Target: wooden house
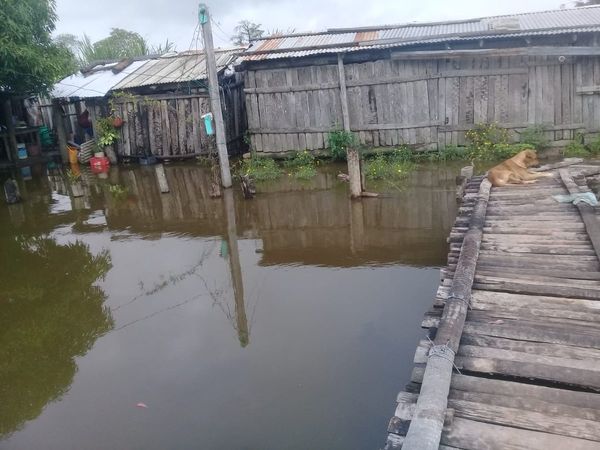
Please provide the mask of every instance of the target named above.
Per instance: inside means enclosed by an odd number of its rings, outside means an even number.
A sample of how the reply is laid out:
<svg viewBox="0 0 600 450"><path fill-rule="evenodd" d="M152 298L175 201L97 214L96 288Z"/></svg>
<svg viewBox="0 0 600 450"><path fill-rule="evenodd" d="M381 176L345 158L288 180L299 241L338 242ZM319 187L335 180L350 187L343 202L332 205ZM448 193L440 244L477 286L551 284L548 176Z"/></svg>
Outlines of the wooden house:
<svg viewBox="0 0 600 450"><path fill-rule="evenodd" d="M465 132L478 123L496 123L510 130L515 141L524 129L536 124L544 127L546 137L556 145L563 145L581 133L600 132L600 7L585 7L455 21L329 30L322 32L274 36L254 41L242 56L238 69L246 74L245 91L249 133L253 149L264 154L306 149L326 149L330 130L350 128L364 145L378 147L406 144L418 149L434 149L465 143Z"/></svg>
<svg viewBox="0 0 600 450"><path fill-rule="evenodd" d="M177 159L206 155L214 148L214 139L207 135L201 117L210 111L206 66L204 53L200 51L184 52L112 62L101 62L62 80L55 86L52 95L55 106L64 120L67 134L80 141L84 140L84 129L78 125L77 117L87 109L92 125L99 118L109 115L120 116L124 121L115 149L119 157L130 158L151 154L161 158ZM242 74L233 72L231 66L241 48L217 49L215 53L221 91L223 112L229 151L234 153L242 151L245 127Z"/></svg>

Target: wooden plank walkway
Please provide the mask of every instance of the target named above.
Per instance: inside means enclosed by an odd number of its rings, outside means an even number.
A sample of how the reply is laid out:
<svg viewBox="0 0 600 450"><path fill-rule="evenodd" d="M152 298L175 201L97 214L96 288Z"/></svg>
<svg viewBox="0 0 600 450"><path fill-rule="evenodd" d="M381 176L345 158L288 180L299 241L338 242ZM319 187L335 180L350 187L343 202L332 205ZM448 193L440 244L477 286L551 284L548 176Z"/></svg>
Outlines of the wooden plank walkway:
<svg viewBox="0 0 600 450"><path fill-rule="evenodd" d="M573 166L554 178L541 179L537 184L490 189L471 293L470 303L456 355L447 398L447 407L439 445L439 449L520 449L537 450L562 449L575 450L600 449L600 263L594 244L598 244L600 236L594 228L598 226L594 207L557 203L551 196L576 190L589 191L583 178L573 180L570 174L577 173L577 167ZM449 238L450 248L447 267L441 271L441 281L433 308L426 314L422 326L428 330L428 337L420 342L415 354L412 380L398 396L396 413L390 422L386 450L401 449L415 413L430 349L434 340L453 281L464 237L469 227L471 215L480 195L481 178L475 178L467 185L462 205Z"/></svg>

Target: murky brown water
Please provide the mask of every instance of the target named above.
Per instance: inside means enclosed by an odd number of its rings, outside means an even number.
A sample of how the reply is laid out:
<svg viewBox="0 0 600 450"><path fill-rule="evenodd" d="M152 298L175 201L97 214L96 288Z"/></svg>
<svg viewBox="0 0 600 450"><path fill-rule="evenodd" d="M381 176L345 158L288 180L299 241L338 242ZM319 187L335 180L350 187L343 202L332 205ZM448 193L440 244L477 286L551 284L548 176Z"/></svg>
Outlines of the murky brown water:
<svg viewBox="0 0 600 450"><path fill-rule="evenodd" d="M0 204L0 448L7 449L378 449L384 441L387 421L393 411L395 395L409 379L415 345L422 333L419 326L424 311L431 305L447 250L445 240L455 214L454 189L455 167L429 167L414 174L403 191L388 187L387 198L349 202L345 185L336 180L337 167L325 167L310 184L286 180L259 188L257 198L247 202L236 193L221 200L209 199L206 172L197 166L166 166L171 193L160 195L152 168L112 169L107 181L84 173L83 183L72 186L59 174L35 167L32 179L19 181L25 201L17 205Z"/></svg>

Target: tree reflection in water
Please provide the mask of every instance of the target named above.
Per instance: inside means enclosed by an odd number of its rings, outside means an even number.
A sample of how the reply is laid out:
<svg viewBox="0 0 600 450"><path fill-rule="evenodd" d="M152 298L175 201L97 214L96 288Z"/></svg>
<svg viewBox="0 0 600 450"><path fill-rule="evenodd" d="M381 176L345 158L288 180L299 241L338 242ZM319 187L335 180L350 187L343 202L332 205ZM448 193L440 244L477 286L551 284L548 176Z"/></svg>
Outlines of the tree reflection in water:
<svg viewBox="0 0 600 450"><path fill-rule="evenodd" d="M26 421L36 418L48 403L59 398L68 391L77 370L75 357L84 355L92 346L98 337L112 329L113 320L108 308L104 306L105 293L93 283L105 276L111 267L110 256L106 250L94 256L87 245L79 241L63 245L48 237L13 237L1 239L0 266L0 389L0 436L4 437L20 428Z"/></svg>

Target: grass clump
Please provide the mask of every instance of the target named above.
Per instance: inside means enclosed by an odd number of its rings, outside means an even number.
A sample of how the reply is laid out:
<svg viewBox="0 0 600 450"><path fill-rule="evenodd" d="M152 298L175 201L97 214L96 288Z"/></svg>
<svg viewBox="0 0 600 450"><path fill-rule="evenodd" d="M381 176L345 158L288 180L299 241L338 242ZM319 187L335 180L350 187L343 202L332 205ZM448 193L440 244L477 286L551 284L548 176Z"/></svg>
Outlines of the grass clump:
<svg viewBox="0 0 600 450"><path fill-rule="evenodd" d="M368 180L398 180L407 176L414 168L414 164L411 160L411 154L407 147L401 147L389 153L379 153L365 163L365 175Z"/></svg>
<svg viewBox="0 0 600 450"><path fill-rule="evenodd" d="M250 159L245 159L241 162L239 172L241 176L247 176L256 181L268 181L275 180L281 177L282 171L274 159L266 157L259 157L253 154Z"/></svg>
<svg viewBox="0 0 600 450"><path fill-rule="evenodd" d="M288 170L289 175L301 180L307 180L313 178L317 173L316 167L317 165L317 160L308 150L304 150L295 154L292 158L285 161L284 165Z"/></svg>
<svg viewBox="0 0 600 450"><path fill-rule="evenodd" d="M585 158L588 157L597 156L600 152L600 135L595 139L587 144L585 142L585 135L582 133L577 133L575 139L566 146L563 150L563 156L568 157L581 157Z"/></svg>
<svg viewBox="0 0 600 450"><path fill-rule="evenodd" d="M349 147L353 147L357 145L357 140L355 135L351 132L340 130L333 130L328 135L328 145L330 150L331 158L335 161L346 161L347 150Z"/></svg>

